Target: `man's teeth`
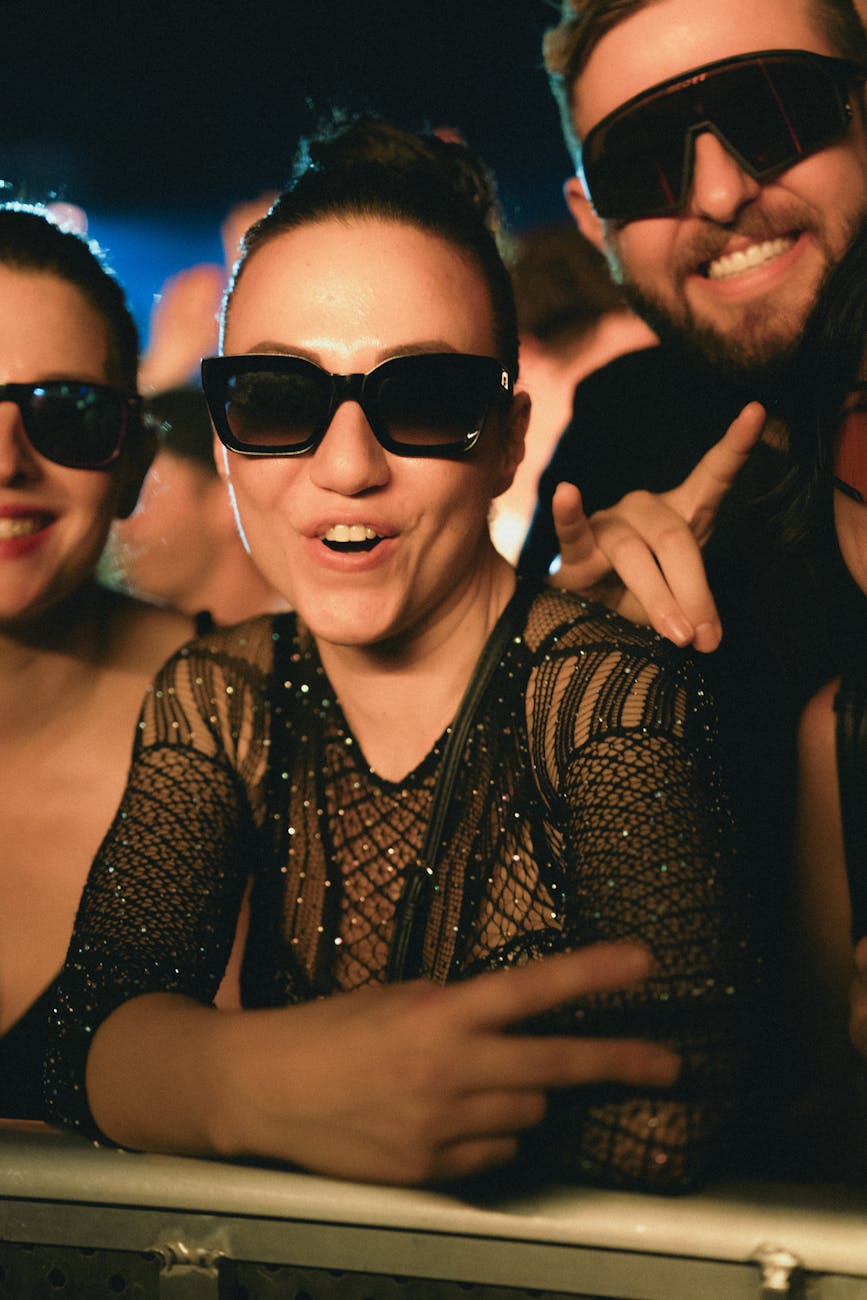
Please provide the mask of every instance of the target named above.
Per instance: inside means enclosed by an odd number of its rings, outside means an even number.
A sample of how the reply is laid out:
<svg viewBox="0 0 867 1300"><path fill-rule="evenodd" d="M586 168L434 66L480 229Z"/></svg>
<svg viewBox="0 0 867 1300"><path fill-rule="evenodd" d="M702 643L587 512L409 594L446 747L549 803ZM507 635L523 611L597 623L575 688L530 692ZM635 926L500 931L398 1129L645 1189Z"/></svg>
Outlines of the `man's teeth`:
<svg viewBox="0 0 867 1300"><path fill-rule="evenodd" d="M795 237L787 236L752 245L748 248L721 257L708 264L708 278L712 280L723 280L755 268L789 251L794 245L796 241Z"/></svg>
<svg viewBox="0 0 867 1300"><path fill-rule="evenodd" d="M377 536L375 530L368 526L357 524L350 525L342 524L334 524L326 533L323 540L340 543L357 543L375 540Z"/></svg>
<svg viewBox="0 0 867 1300"><path fill-rule="evenodd" d="M44 522L41 518L29 517L6 517L0 518L0 540L22 537L32 535L39 531L44 526Z"/></svg>

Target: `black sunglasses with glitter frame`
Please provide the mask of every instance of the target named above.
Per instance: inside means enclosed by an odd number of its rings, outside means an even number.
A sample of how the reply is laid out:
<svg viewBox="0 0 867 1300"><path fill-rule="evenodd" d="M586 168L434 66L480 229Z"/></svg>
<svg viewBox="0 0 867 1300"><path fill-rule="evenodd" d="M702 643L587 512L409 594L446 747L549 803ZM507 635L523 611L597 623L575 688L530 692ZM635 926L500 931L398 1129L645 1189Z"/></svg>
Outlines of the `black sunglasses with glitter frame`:
<svg viewBox="0 0 867 1300"><path fill-rule="evenodd" d="M141 398L108 386L75 379L60 379L43 382L0 384L0 402L13 402L18 406L24 430L30 443L39 454L56 464L70 468L90 470L107 469L119 458L131 421L141 407Z"/></svg>
<svg viewBox="0 0 867 1300"><path fill-rule="evenodd" d="M686 204L692 179L695 137L710 131L749 176L762 183L841 138L852 118L849 87L867 79L867 66L802 50L765 50L714 61L673 77L635 96L598 122L585 136L578 170L598 217L625 222L675 213Z"/></svg>
<svg viewBox="0 0 867 1300"><path fill-rule="evenodd" d="M493 405L508 405L514 388L508 370L492 357L445 352L405 355L386 360L366 374L332 374L305 358L283 354L253 354L204 358L201 365L202 385L217 436L228 449L249 456L297 456L316 450L340 405L347 401L358 401L377 440L385 450L404 457L458 458L471 450L477 442L489 412Z"/></svg>

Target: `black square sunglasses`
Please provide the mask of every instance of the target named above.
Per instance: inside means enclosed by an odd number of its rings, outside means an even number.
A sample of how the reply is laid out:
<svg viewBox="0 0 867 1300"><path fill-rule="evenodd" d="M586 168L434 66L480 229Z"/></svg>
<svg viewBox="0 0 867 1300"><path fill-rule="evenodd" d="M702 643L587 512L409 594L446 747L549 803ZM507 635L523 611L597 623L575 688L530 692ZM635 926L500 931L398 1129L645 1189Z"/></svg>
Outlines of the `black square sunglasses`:
<svg viewBox="0 0 867 1300"><path fill-rule="evenodd" d="M845 132L852 117L849 88L867 78L867 68L846 60L799 50L770 50L714 61L667 80L630 99L588 131L578 168L597 215L603 218L624 221L671 214L686 205L692 180L695 136L709 130L752 178L763 182L832 143Z"/></svg>
<svg viewBox="0 0 867 1300"><path fill-rule="evenodd" d="M280 354L254 354L205 358L201 366L203 388L216 433L226 447L241 454L255 456L298 456L313 451L321 442L339 406L347 401L358 401L378 442L388 451L404 457L456 458L468 453L477 442L491 407L509 403L514 387L508 371L492 357L453 353L424 353L391 358L365 374L333 374L304 358Z"/></svg>
<svg viewBox="0 0 867 1300"><path fill-rule="evenodd" d="M106 469L120 454L132 415L140 409L140 398L110 387L72 379L29 383L0 383L0 402L13 402L18 406L26 435L33 448L46 459L65 467L91 470Z"/></svg>

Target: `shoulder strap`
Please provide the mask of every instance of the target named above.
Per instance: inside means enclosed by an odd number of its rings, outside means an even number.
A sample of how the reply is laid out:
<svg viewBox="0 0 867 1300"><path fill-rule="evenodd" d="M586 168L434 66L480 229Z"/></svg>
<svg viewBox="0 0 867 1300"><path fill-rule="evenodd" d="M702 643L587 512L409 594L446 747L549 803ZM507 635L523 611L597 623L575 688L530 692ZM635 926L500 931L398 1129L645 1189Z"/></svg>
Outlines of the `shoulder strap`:
<svg viewBox="0 0 867 1300"><path fill-rule="evenodd" d="M836 746L844 844L852 908L853 937L856 941L867 934L867 683L863 672L851 671L843 674L835 702L837 716Z"/></svg>
<svg viewBox="0 0 867 1300"><path fill-rule="evenodd" d="M394 932L387 967L387 980L391 982L414 977L420 973L421 948L427 915L427 903L442 845L444 824L450 807L456 778L468 736L480 702L509 643L522 630L527 608L539 589L534 582L519 579L514 593L494 626L477 664L447 738L432 803L431 814L418 862L408 876L396 908Z"/></svg>

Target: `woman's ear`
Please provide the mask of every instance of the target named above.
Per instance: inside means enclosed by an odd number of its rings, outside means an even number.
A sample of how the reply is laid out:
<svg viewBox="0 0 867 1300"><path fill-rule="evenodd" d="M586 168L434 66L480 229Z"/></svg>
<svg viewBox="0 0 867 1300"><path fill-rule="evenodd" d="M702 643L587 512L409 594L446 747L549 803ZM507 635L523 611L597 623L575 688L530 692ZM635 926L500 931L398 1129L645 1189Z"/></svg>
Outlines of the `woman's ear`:
<svg viewBox="0 0 867 1300"><path fill-rule="evenodd" d="M238 506L237 498L229 467L228 452L226 448L215 433L213 448L215 461L222 488L230 505L235 528L246 551L250 555L250 549Z"/></svg>
<svg viewBox="0 0 867 1300"><path fill-rule="evenodd" d="M219 477L226 483L229 479L229 473L227 453L225 446L222 443L216 433L214 433L213 440L213 454L215 463Z"/></svg>
<svg viewBox="0 0 867 1300"><path fill-rule="evenodd" d="M118 471L120 484L117 508L115 512L117 518L126 520L133 512L137 504L144 480L156 454L158 442L156 432L151 422L137 414L131 420Z"/></svg>
<svg viewBox="0 0 867 1300"><path fill-rule="evenodd" d="M530 418L531 400L529 394L524 391L517 391L513 397L508 420L508 427L504 430L498 469L499 471L493 496L499 496L510 487L525 453L525 440Z"/></svg>
<svg viewBox="0 0 867 1300"><path fill-rule="evenodd" d="M218 476L208 475L206 490L208 498L207 505L209 524L215 535L224 540L228 539L237 540L238 529L236 514L233 504L233 495L231 487L223 471L223 459L221 455L218 465Z"/></svg>

